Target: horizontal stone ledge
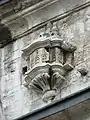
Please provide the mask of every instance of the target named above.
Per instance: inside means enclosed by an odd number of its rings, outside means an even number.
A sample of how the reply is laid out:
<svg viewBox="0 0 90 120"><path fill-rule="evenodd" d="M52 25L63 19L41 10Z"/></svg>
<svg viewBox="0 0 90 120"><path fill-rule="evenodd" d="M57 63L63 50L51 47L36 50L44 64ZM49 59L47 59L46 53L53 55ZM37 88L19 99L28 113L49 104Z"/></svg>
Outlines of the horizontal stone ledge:
<svg viewBox="0 0 90 120"><path fill-rule="evenodd" d="M53 64L47 63L44 63L40 64L38 66L38 64L34 66L31 70L28 70L25 74L27 78L29 76L30 79L33 79L34 76L39 74L40 73L47 73L50 67L52 67L53 70L56 71L60 72L62 75L65 74L65 70L63 69L63 65L59 63L51 63Z"/></svg>
<svg viewBox="0 0 90 120"><path fill-rule="evenodd" d="M28 3L28 7L27 8L26 7L24 9L17 10L17 12L14 11L13 13L13 10L14 8L10 10L9 10L10 8L8 8L8 11L6 11L6 13L4 12L4 14L6 14L5 16L7 16L3 19L3 22L5 24L9 23L9 22L12 22L13 20L19 19L21 16L22 15L23 18L26 14L31 14L32 12L37 11L37 9L39 9L46 6L48 6L49 4L52 4L54 2L58 1L58 0L39 0L38 2L36 2L33 5L30 5L32 1L35 1L35 0L30 0L30 2ZM10 3L10 6L13 5L9 2ZM15 7L18 7L18 4ZM24 3L22 7L24 6ZM19 3L20 1L18 2ZM13 6L14 7L14 6ZM17 8L18 9L18 8ZM2 9L1 9L2 10ZM8 14L7 14L8 13Z"/></svg>
<svg viewBox="0 0 90 120"><path fill-rule="evenodd" d="M58 21L65 18L65 17L69 17L68 16L81 10L86 8L86 7L90 6L90 1L88 2L81 4L83 5L78 5L75 7L65 12L58 14L60 15L55 15L55 16L42 22L38 23L34 25L30 28L25 31L24 31L21 33L17 35L14 35L13 38L11 42L12 42L16 40L26 36L31 33L42 28L42 27L46 26L49 21L54 22ZM10 43L8 42L7 44L3 44L2 47L3 47L8 44ZM11 23L6 22L8 23L7 24L9 27L9 24L12 24L13 20ZM15 19L18 20L18 19L19 18ZM26 17L25 15L24 17Z"/></svg>
<svg viewBox="0 0 90 120"><path fill-rule="evenodd" d="M81 5L79 5L65 12L58 14L60 15L55 15L55 16L49 19L47 19L47 20L34 25L30 28L24 32L18 35L12 37L14 37L14 40L16 40L28 35L29 34L35 31L40 29L45 26L46 26L49 21L53 23L60 20L65 18L72 14L73 14L81 10L86 8L86 7L90 6L90 1L88 2L87 2Z"/></svg>
<svg viewBox="0 0 90 120"><path fill-rule="evenodd" d="M44 107L38 109L34 111L19 118L13 120L38 120L49 116L54 114L65 110L70 108L71 107L80 103L83 103L85 101L90 101L90 87L87 88L82 90L78 92L73 94L61 99L62 100L59 100Z"/></svg>

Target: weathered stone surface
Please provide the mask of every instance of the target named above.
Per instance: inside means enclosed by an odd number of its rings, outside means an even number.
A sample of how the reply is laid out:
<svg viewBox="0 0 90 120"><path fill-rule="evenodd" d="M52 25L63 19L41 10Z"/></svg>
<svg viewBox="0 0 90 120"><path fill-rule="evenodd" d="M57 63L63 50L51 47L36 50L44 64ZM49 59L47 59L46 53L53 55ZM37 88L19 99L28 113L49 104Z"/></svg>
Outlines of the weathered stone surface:
<svg viewBox="0 0 90 120"><path fill-rule="evenodd" d="M83 68L78 69L78 70L82 75L86 75L88 72L88 70L82 67Z"/></svg>
<svg viewBox="0 0 90 120"><path fill-rule="evenodd" d="M29 10L22 12L22 18L21 16L21 12L19 12L8 17L4 19L2 19L2 23L4 23L8 24L9 29L7 27L3 27L8 31L3 32L3 34L0 34L0 38L3 42L4 44L3 38L6 42L12 40L10 39L9 39L11 36L7 37L8 33L10 33L9 36L12 33L12 37L14 37L18 36L16 41L7 45L0 49L0 82L1 90L0 90L2 109L3 107L3 113L1 109L1 112L0 112L2 116L1 120L4 120L3 115L5 118L5 120L11 120L19 117L37 109L49 104L49 103L54 101L65 97L71 94L88 87L90 84L90 40L89 17L89 12L90 6L87 7L72 13L73 14L69 14L65 17L66 14L65 14L61 14L67 11L77 6L82 4L87 1L85 0L82 3L82 0L78 1L73 0L61 1L57 0L55 1L51 1L50 4L46 4L46 5L39 9L39 8L32 12L32 14ZM45 93L36 93L35 90L31 90L24 87L25 74L23 74L22 69L23 71L23 67L27 66L28 70L28 71L33 69L32 68L39 65L42 66L41 62L47 64L50 62L49 66L53 66L53 70L56 75L55 77L54 75L53 81L48 87L54 89L54 91L52 95L52 93L53 89L48 95L47 93L45 97L45 99L50 97L50 100L50 101L46 103L44 102L42 96L46 94ZM37 41L42 39L42 41L49 35L47 34L42 34L48 32L54 42L52 42L53 46L56 47L55 49L46 47L35 51L32 55L29 54L31 51L26 52L26 56L28 56L28 59L23 59L23 52L22 50L27 46ZM61 41L59 45L55 43L56 27L54 26L58 26L58 33L63 40L67 42L65 43L70 43L70 47L68 48L67 44L65 44L61 47L62 43ZM80 74L78 70L82 64L85 64L85 69L84 73L88 73L85 76ZM45 27L46 24L48 19L51 19L54 28L51 32L52 26L48 25L48 27ZM31 77L34 77L33 76L37 78L38 72L38 70L36 69L35 73L30 75L29 84L31 81ZM42 80L45 85L42 89L46 90L48 83L46 85L46 79ZM89 120L90 118L88 115L81 119L84 120ZM56 85L55 81L57 77L57 93L54 93L55 91ZM64 16L65 18L62 17L62 18L55 20L60 13L61 15L59 16ZM39 83L41 87L42 86L41 81L37 80L36 81L38 85ZM60 83L61 78L65 77L63 78L65 78L64 82ZM60 70L62 69L67 69L64 73ZM62 65L58 70L58 64ZM41 71L38 73L42 73L42 70L40 66ZM11 30L11 33L7 30ZM52 98L54 98L53 101L51 101ZM40 25L43 23L45 25ZM55 62L57 63L55 67ZM46 72L50 74L47 70ZM52 84L53 87L51 87L51 84ZM50 55L49 57L49 53L50 51ZM66 52L70 52L70 54L68 53ZM51 61L53 64L51 65ZM37 27L34 29L32 28ZM71 53L74 52L74 54ZM3 35L5 34L6 36ZM22 37L19 36L24 36ZM67 63L66 65L64 64ZM81 72L82 74L82 69Z"/></svg>

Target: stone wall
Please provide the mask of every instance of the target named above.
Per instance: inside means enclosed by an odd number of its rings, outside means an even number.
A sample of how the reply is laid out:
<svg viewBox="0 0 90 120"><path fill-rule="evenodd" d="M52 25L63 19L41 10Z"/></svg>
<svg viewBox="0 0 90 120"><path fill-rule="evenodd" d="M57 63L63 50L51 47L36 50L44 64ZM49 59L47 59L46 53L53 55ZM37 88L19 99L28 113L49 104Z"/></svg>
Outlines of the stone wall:
<svg viewBox="0 0 90 120"><path fill-rule="evenodd" d="M48 22L48 18L49 20L50 18L53 23L58 25L59 33L63 36L64 40L71 43L77 47L77 49L74 54L74 69L65 75L66 79L66 80L58 92L54 100L54 101L67 96L78 91L90 86L90 36L89 31L90 33L90 6L88 6L89 2L86 7L79 10L77 6L83 4L88 1L83 0L75 1L76 0L70 1L72 0L62 1L56 0L56 3L55 1L48 4L40 9L35 10L37 11L30 12L30 15L28 12L24 13L23 12L23 17L20 16L21 12L17 14L18 18L15 20L13 19L17 16L16 15L12 15L12 16L2 20L3 23L8 25L11 30L13 38L14 38L18 39L12 43L7 44L7 45L0 49L0 56L1 54L0 63L0 71L1 99L3 115L6 117L1 119L4 120L11 120L17 118L43 106L47 105L47 103L43 102L42 97L41 95L35 93L35 91L31 91L25 87L23 86L24 80L23 67L27 66L26 65L26 61L23 59L22 54L23 53L22 49L26 46L28 45L39 37L39 34L45 31L45 27ZM73 8L77 8L71 12L70 10Z"/></svg>

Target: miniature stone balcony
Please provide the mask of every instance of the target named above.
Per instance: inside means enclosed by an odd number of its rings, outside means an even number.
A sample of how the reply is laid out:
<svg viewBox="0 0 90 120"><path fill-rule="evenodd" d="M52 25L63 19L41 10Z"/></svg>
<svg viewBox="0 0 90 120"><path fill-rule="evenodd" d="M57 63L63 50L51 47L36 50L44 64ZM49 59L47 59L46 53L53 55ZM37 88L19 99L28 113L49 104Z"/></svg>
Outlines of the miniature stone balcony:
<svg viewBox="0 0 90 120"><path fill-rule="evenodd" d="M64 81L66 80L65 77L66 72L67 72L73 69L72 61L73 57L73 54L76 49L76 47L71 44L67 43L67 42L60 38L60 36L53 32L46 32L41 35L40 35L39 39L29 45L23 49L23 55L25 58L27 62L27 66L28 70L25 74L25 80L26 84L25 85L28 89L32 89L38 93L38 92L42 94L44 94L43 95L42 99L46 102L47 102L54 99L56 95L56 93L61 86Z"/></svg>

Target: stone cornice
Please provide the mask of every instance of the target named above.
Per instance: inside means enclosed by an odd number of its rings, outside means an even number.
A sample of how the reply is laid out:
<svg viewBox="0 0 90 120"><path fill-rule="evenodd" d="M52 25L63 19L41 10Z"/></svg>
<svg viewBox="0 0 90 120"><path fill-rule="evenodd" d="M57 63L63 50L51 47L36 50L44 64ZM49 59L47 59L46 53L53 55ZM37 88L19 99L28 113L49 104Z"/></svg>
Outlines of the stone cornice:
<svg viewBox="0 0 90 120"><path fill-rule="evenodd" d="M42 27L46 26L49 21L54 22L55 22L64 18L68 16L81 10L86 8L86 7L90 6L90 1L85 3L84 3L81 5L79 5L75 7L74 8L67 11L58 15L56 15L56 16L45 21L40 23L41 24L36 25L31 28L30 28L26 31L18 35L14 36L15 41L16 40L25 36L29 34L29 33L33 33L32 32L37 30L41 28Z"/></svg>
<svg viewBox="0 0 90 120"><path fill-rule="evenodd" d="M8 17L8 16L19 12L28 8L29 7L30 7L42 1L43 0L6 0L8 1L4 1L3 4L0 5L0 9L3 16L4 17ZM3 11L4 11L4 12L3 13Z"/></svg>
<svg viewBox="0 0 90 120"><path fill-rule="evenodd" d="M2 23L7 25L8 27L9 25L10 30L13 32L12 28L13 28L13 30L16 25L15 23L15 25L14 24L16 21L18 28L20 25L21 24L17 21L21 21L19 22L23 23L21 22L23 18L24 23L26 26L26 28L22 30L22 28L17 30L19 31L17 33L19 34L13 34L13 38L12 42L13 41L28 35L29 34L47 25L47 24L50 20L52 23L62 19L71 15L74 13L75 13L81 10L86 8L86 7L90 6L90 1L88 2L82 2L82 5L81 3L76 6L77 5L70 7L72 8L68 8L68 6L65 11L61 11L62 7L63 8L62 6L60 7L61 4L59 0L45 0L41 2L36 4L31 7L16 13L16 14L10 16L2 20ZM52 16L50 10L48 14L50 15L48 19L48 16L45 16L45 19L41 20L40 18L32 24L34 18L35 18L35 14L36 16L38 12L39 15L39 11L43 12L43 10L47 9L47 6L49 9L49 5L51 9L51 6L55 5L56 3L56 6L53 6L58 10L56 7L59 3L59 6L57 6L61 9L57 12L59 13L56 13L53 15ZM29 19L32 17L33 19ZM14 25L14 26L13 27L11 26ZM28 24L29 22L29 26ZM7 43L8 45L8 42Z"/></svg>
<svg viewBox="0 0 90 120"><path fill-rule="evenodd" d="M5 24L9 24L9 22L11 22L20 18L21 18L21 15L23 17L29 14L33 14L31 13L34 12L40 9L42 9L42 8L47 6L59 0L39 0L39 2L37 2L32 5L28 5L28 7L24 7L24 8L19 10L16 12L15 13L14 9L8 9L8 13L6 10L6 13L4 13L6 17L3 19L3 23ZM30 4L30 3L31 2L27 3ZM34 0L32 0L32 1L33 1ZM23 6L24 6L24 5L23 4ZM2 10L2 9L1 8L1 10ZM3 16L3 15L2 14L2 16Z"/></svg>

